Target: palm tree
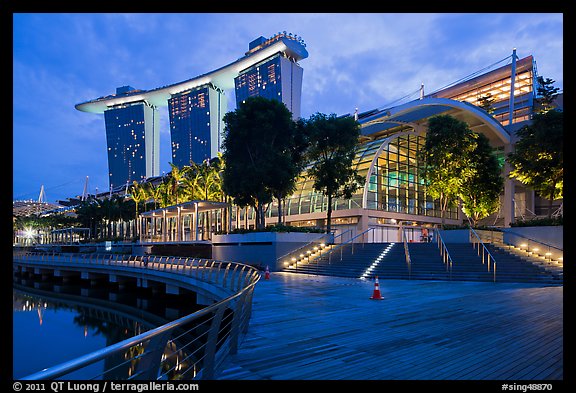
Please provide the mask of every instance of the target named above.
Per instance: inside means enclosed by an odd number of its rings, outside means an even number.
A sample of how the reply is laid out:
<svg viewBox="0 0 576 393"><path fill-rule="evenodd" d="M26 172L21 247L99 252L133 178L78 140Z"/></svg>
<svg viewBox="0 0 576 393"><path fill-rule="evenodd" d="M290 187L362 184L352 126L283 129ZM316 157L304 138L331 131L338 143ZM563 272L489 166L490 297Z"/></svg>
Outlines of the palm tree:
<svg viewBox="0 0 576 393"><path fill-rule="evenodd" d="M186 166L181 169L176 165L172 163L169 163L171 167L171 171L168 179L170 186L170 190L171 196L175 198L175 205L179 204L179 196L182 192L182 187L181 185L182 181L185 177L186 171Z"/></svg>
<svg viewBox="0 0 576 393"><path fill-rule="evenodd" d="M135 218L137 221L136 230L135 237L140 233L139 222L139 204L146 199L146 193L143 187L137 182L133 180L133 184L129 188L130 197L135 203Z"/></svg>
<svg viewBox="0 0 576 393"><path fill-rule="evenodd" d="M220 156L210 160L206 160L200 164L195 163L191 163L184 180L186 194L190 200L200 200L219 201L223 200L223 195L221 175L223 163Z"/></svg>

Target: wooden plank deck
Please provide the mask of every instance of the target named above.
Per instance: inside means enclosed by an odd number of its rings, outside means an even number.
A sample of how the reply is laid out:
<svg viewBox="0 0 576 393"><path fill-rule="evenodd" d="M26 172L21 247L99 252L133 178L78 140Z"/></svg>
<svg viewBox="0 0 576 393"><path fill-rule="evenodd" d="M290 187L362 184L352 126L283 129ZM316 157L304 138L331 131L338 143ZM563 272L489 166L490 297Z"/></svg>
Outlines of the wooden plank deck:
<svg viewBox="0 0 576 393"><path fill-rule="evenodd" d="M256 286L249 330L236 355L230 356L217 379L222 380L506 380L563 380L563 286L547 286L540 284L461 282L402 280L380 280L381 301L370 300L374 287L374 282L353 279L274 272L269 280L262 279Z"/></svg>

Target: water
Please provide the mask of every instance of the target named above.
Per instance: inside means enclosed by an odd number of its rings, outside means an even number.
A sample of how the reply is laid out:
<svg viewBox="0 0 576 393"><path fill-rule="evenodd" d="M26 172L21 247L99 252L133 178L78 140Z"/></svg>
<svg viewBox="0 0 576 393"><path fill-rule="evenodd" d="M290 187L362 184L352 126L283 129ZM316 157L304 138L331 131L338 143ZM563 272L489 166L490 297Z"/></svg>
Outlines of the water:
<svg viewBox="0 0 576 393"><path fill-rule="evenodd" d="M136 288L129 288L121 291L105 285L94 287L82 282L60 284L20 278L14 280L13 293L13 378L17 379L113 344L195 311L201 308L191 301L187 302L186 297L156 293ZM98 363L83 370L76 372L74 377L81 380L102 372L104 364ZM112 377L125 377L120 374Z"/></svg>

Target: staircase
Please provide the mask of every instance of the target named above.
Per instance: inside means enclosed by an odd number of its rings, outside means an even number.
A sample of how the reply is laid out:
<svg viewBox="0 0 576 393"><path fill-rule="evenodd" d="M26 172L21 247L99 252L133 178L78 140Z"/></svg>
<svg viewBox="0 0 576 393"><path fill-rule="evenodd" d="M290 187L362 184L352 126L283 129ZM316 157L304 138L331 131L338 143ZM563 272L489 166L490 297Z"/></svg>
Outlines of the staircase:
<svg viewBox="0 0 576 393"><path fill-rule="evenodd" d="M294 264L284 269L284 271L312 274L342 277L348 277L359 278L369 266L373 263L386 247L390 243L356 243L353 250L350 244L342 248L342 250L336 249L331 253L327 250L315 258L310 258L310 262L303 258L298 264Z"/></svg>
<svg viewBox="0 0 576 393"><path fill-rule="evenodd" d="M486 246L496 261L497 270L496 273L496 280L500 282L534 282L556 284L563 284L563 270L561 264L552 265L532 257L522 256L514 252L513 248L505 246L499 246L495 244L487 244Z"/></svg>
<svg viewBox="0 0 576 393"><path fill-rule="evenodd" d="M487 256L483 264L482 258L471 243L446 243L453 262L451 268L445 264L440 256L436 243L407 243L411 260L410 267L406 262L403 243L356 243L353 248L349 245L341 249L336 249L330 254L331 248L327 248L315 257L305 258L283 270L285 271L310 274L342 277L359 278L400 279L505 282L522 282L562 284L562 274L561 269L534 263L521 257L510 250L490 244L486 245L496 263L495 275L492 260L488 269Z"/></svg>

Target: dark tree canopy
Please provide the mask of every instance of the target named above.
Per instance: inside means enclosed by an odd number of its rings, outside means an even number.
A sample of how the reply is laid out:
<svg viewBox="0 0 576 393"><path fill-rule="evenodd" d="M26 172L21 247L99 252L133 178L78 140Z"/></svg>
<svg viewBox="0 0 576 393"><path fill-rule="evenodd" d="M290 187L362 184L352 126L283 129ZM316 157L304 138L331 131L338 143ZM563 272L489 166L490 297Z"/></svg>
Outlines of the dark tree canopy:
<svg viewBox="0 0 576 393"><path fill-rule="evenodd" d="M427 193L440 202L442 225L444 225L445 215L447 208L456 204L464 181L471 175L470 154L475 149L475 143L472 133L467 124L449 115L439 115L429 119L425 145L420 152L420 158L425 164L421 174L426 184Z"/></svg>
<svg viewBox="0 0 576 393"><path fill-rule="evenodd" d="M293 191L296 179L301 167L298 162L296 129L291 113L282 102L261 97L253 97L245 100L235 111L227 113L224 117L225 133L223 144L223 158L226 164L223 173L223 188L226 194L233 198L235 203L240 206L253 206L257 213L256 226L260 229L265 226L264 206L271 202L273 197L283 198Z"/></svg>
<svg viewBox="0 0 576 393"><path fill-rule="evenodd" d="M472 219L474 227L480 219L484 218L497 211L499 207L499 197L502 190L504 181L501 172L501 165L494 153L494 149L490 146L488 138L482 134L475 133L472 135L476 140L476 147L471 153L470 159L471 173L470 177L466 179L461 188L460 197L462 201L462 209L466 215Z"/></svg>
<svg viewBox="0 0 576 393"><path fill-rule="evenodd" d="M352 165L360 133L360 127L357 121L351 117L336 117L335 113L328 116L317 112L305 122L306 133L309 139L310 144L307 155L311 165L307 173L314 180L313 188L328 197L327 224L327 232L331 232L331 220L333 199L338 197L351 198L353 194L364 181Z"/></svg>
<svg viewBox="0 0 576 393"><path fill-rule="evenodd" d="M551 213L552 201L563 197L563 112L552 110L547 112L534 115L532 124L523 127L515 133L518 138L514 152L508 155L508 161L513 168L510 172L510 176L534 189L538 195L549 200L549 217Z"/></svg>

